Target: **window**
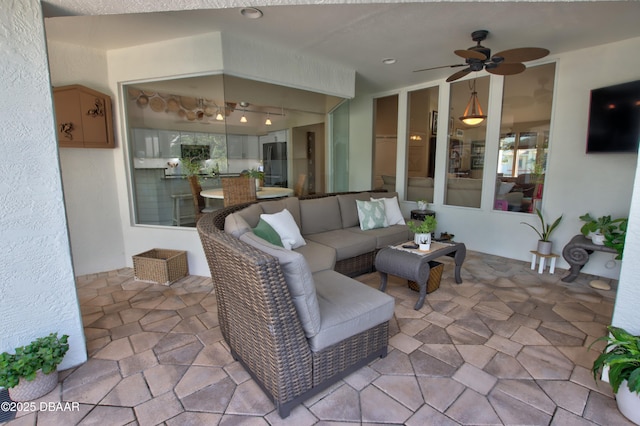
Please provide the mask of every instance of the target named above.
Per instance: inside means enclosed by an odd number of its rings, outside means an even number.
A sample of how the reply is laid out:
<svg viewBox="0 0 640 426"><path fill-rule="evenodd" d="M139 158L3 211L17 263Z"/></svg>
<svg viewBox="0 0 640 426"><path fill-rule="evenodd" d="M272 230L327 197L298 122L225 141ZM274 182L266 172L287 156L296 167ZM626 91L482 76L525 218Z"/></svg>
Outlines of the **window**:
<svg viewBox="0 0 640 426"><path fill-rule="evenodd" d="M432 87L409 92L407 101L408 105L407 139L406 143L407 149L407 184L406 199L413 201L424 200L429 203L433 203L433 198L436 144L438 112L437 110L439 93L439 87Z"/></svg>
<svg viewBox="0 0 640 426"><path fill-rule="evenodd" d="M374 99L374 147L373 184L373 188L384 188L391 192L396 192L396 175L397 141L398 111L399 95L393 95L380 98Z"/></svg>
<svg viewBox="0 0 640 426"><path fill-rule="evenodd" d="M473 125L465 124L461 119L473 93L477 91L477 97L483 111L486 111L490 79L489 77L482 77L451 84L450 101L451 114L448 129L447 172L445 198L445 204L458 206L479 208L481 204L486 138L486 119L478 124Z"/></svg>
<svg viewBox="0 0 640 426"><path fill-rule="evenodd" d="M534 67L530 67L520 74L505 77L504 82L501 134L499 142L496 187L494 202L494 209L499 210L533 213L540 207L544 193L544 184L549 144L549 136L555 68L555 63Z"/></svg>
<svg viewBox="0 0 640 426"><path fill-rule="evenodd" d="M215 170L223 174L237 175L243 171L263 165L265 169L278 170L265 178L265 185L288 185L287 175L293 164L286 155L288 147L300 145L307 147L306 132L295 132L297 128L319 128L323 130L326 114L344 99L336 97L227 75L218 74L126 84L123 88L132 186L132 198L135 224L170 226L195 226L195 205L189 180L185 178L187 168L195 159L195 167L187 173L199 172L199 180L203 190L220 187L220 178L207 176L208 171ZM315 152L324 153L324 133L318 133ZM209 207L222 206L222 200L208 199ZM324 167L324 157L319 153L317 159L309 158ZM278 150L264 150L267 145L277 144ZM309 178L325 174L314 170L314 176L309 173ZM276 152L277 156L267 155Z"/></svg>

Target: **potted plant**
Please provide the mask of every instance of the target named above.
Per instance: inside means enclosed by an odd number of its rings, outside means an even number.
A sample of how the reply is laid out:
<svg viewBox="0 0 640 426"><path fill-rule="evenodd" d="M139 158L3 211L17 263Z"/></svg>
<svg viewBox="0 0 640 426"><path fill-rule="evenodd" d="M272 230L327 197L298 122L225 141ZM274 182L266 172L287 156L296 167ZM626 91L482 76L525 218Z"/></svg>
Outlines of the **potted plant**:
<svg viewBox="0 0 640 426"><path fill-rule="evenodd" d="M619 410L623 415L636 424L640 424L640 336L633 335L621 328L613 326L607 326L609 334L598 339L594 343L600 341L606 341L607 343L602 352L593 363L592 372L596 380L599 373L606 367L608 368L608 378L616 397Z"/></svg>
<svg viewBox="0 0 640 426"><path fill-rule="evenodd" d="M552 243L549 239L551 234L559 225L562 219L562 215L550 224L546 222L540 210L536 208L536 213L539 219L541 227L539 230L531 224L524 222L520 223L527 225L535 231L539 237L537 249L538 253L546 255L550 254L552 250Z"/></svg>
<svg viewBox="0 0 640 426"><path fill-rule="evenodd" d="M423 211L427 210L428 206L428 201L425 199L420 199L418 200L417 201L417 209L421 211Z"/></svg>
<svg viewBox="0 0 640 426"><path fill-rule="evenodd" d="M55 332L47 336L38 338L28 345L16 348L14 355L7 352L0 354L0 386L8 389L12 401L27 401L36 399L52 391L58 383L58 376L57 367L63 359L69 347L67 334L60 337Z"/></svg>
<svg viewBox="0 0 640 426"><path fill-rule="evenodd" d="M248 172L249 177L254 178L256 181L256 190L261 190L259 189L263 186L264 178L264 172L259 170L255 168L251 168Z"/></svg>
<svg viewBox="0 0 640 426"><path fill-rule="evenodd" d="M616 260L622 259L628 219L624 218L612 219L610 215L594 218L588 213L579 217L584 223L580 230L585 237L590 238L594 244L603 245L616 249L617 253Z"/></svg>
<svg viewBox="0 0 640 426"><path fill-rule="evenodd" d="M415 244L424 244L431 244L431 234L436 228L437 224L436 217L428 215L421 221L408 221L407 225L411 231L415 234L414 239Z"/></svg>

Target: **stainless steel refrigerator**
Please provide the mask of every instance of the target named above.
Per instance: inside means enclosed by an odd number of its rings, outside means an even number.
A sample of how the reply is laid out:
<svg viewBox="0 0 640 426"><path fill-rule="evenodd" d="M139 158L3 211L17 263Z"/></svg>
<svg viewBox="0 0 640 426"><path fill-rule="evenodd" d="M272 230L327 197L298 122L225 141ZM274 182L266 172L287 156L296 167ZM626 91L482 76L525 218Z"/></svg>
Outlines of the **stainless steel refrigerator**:
<svg viewBox="0 0 640 426"><path fill-rule="evenodd" d="M263 144L263 162L265 178L264 179L264 185L268 186L287 187L287 155L286 142L273 142Z"/></svg>

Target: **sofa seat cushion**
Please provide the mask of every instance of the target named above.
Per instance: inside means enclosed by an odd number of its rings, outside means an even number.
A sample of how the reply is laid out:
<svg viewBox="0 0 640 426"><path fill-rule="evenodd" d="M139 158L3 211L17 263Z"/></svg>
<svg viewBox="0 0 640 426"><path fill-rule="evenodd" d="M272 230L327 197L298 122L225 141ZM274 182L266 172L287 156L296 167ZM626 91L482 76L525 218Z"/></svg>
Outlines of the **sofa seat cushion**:
<svg viewBox="0 0 640 426"><path fill-rule="evenodd" d="M305 334L308 338L316 335L320 329L320 314L314 281L311 271L303 255L299 253L276 246L257 236L251 232L246 232L240 238L240 240L278 259L283 275L302 325Z"/></svg>
<svg viewBox="0 0 640 426"><path fill-rule="evenodd" d="M312 351L317 352L350 337L390 320L394 312L394 299L386 294L334 271L327 270L313 274L320 311L321 323L319 332L308 340Z"/></svg>
<svg viewBox="0 0 640 426"><path fill-rule="evenodd" d="M407 225L393 225L386 228L380 228L364 231L359 228L361 227L354 227L346 229L346 231L357 234L375 238L376 242L376 249L380 249L387 246L397 244L411 240L411 234Z"/></svg>
<svg viewBox="0 0 640 426"><path fill-rule="evenodd" d="M305 235L305 239L325 245L335 249L336 253L336 261L339 261L357 256L366 253L374 251L376 247L376 240L375 236L364 233L358 234L345 230L336 230L313 234Z"/></svg>
<svg viewBox="0 0 640 426"><path fill-rule="evenodd" d="M306 240L306 245L300 247L293 250L303 255L312 273L318 272L324 270L332 270L335 268L336 258L336 250L330 247L310 240Z"/></svg>

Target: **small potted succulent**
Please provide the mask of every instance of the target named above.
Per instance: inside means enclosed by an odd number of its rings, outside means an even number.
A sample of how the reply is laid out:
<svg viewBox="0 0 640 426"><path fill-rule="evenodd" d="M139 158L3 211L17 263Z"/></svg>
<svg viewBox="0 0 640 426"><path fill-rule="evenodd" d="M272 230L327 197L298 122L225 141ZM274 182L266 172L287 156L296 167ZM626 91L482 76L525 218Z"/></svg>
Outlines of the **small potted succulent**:
<svg viewBox="0 0 640 426"><path fill-rule="evenodd" d="M407 225L411 231L415 234L414 239L415 244L431 244L431 233L436 230L437 224L436 217L428 215L422 221L418 221L412 220L407 222Z"/></svg>
<svg viewBox="0 0 640 426"><path fill-rule="evenodd" d="M520 222L523 224L528 226L534 230L539 237L537 249L538 253L546 255L550 254L552 250L552 243L549 238L551 234L559 225L562 219L562 215L555 220L551 223L546 222L540 210L536 208L536 213L539 219L541 227L538 229L534 226L530 224L525 222Z"/></svg>
<svg viewBox="0 0 640 426"><path fill-rule="evenodd" d="M608 367L608 378L613 391L616 395L616 399L620 412L634 423L640 424L640 336L633 335L621 328L613 326L607 326L609 334L598 339L594 343L601 341L608 342L593 364L592 371L596 381L599 373Z"/></svg>
<svg viewBox="0 0 640 426"><path fill-rule="evenodd" d="M69 347L67 334L60 337L55 332L47 336L38 338L28 345L16 348L13 354L6 352L0 354L0 386L8 389L10 398L14 401L29 401L40 397L52 391L58 383L58 376L57 367L62 361Z"/></svg>

